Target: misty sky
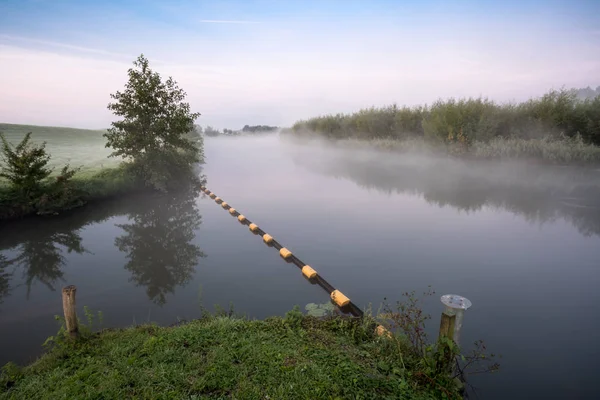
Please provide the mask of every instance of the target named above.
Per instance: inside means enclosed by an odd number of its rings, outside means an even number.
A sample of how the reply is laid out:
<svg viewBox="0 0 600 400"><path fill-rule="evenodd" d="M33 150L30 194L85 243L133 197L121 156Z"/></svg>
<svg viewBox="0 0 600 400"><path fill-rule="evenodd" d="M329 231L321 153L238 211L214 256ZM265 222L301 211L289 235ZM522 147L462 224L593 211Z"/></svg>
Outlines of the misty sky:
<svg viewBox="0 0 600 400"><path fill-rule="evenodd" d="M334 112L348 112L373 105L429 103L440 97L485 96L501 101L520 100L542 94L550 88L600 86L600 1L532 1L373 1L277 1L216 0L134 1L0 0L0 122L97 128L106 128L114 118L106 108L110 94L123 88L128 67L141 52L148 57L153 68L165 76L172 75L187 92L193 110L203 113L198 123L223 128L240 128L245 124L289 125L298 119Z"/></svg>

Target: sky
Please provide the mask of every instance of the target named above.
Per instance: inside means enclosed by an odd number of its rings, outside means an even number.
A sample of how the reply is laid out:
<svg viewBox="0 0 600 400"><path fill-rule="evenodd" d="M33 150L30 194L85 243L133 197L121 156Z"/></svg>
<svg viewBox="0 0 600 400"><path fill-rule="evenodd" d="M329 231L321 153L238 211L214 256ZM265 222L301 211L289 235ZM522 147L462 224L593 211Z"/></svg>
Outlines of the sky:
<svg viewBox="0 0 600 400"><path fill-rule="evenodd" d="M187 93L192 110L201 113L198 124L233 129L259 124L289 126L297 120L323 114L355 111L361 108L396 104L410 106L434 102L438 98L481 96L500 101L518 101L541 95L552 88L600 86L600 1L510 0L499 1L365 0L280 1L276 0L136 0L0 0L0 122L101 129L116 119L107 108L112 93L123 89L131 63L142 53L149 59L152 68L166 78L171 75Z"/></svg>

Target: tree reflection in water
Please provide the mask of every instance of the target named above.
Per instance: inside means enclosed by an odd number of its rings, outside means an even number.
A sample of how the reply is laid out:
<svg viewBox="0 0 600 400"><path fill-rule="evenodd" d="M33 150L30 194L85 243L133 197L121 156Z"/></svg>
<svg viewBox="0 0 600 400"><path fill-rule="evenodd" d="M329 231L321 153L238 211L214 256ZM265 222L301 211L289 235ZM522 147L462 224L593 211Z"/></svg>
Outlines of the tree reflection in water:
<svg viewBox="0 0 600 400"><path fill-rule="evenodd" d="M18 268L22 269L24 282L27 288L27 298L29 298L33 284L38 281L44 284L48 289L55 291L56 280L63 280L63 273L62 268L66 265L65 250L69 253L74 252L80 254L86 252L78 230L70 230L66 228L59 231L47 232L22 240L16 248L17 255L10 259L5 255L0 255L0 298L9 293L9 279Z"/></svg>
<svg viewBox="0 0 600 400"><path fill-rule="evenodd" d="M361 152L330 150L327 156L317 158L303 151L290 154L293 162L312 171L341 179L347 179L362 187L386 193L404 193L422 196L427 202L440 206L450 206L456 209L469 212L480 210L484 207L493 207L519 215L531 223L543 223L563 219L570 222L583 236L600 236L600 171L590 168L545 166L514 162L482 162L455 160L415 155L365 151Z"/></svg>
<svg viewBox="0 0 600 400"><path fill-rule="evenodd" d="M198 191L188 191L184 193L168 194L150 200L129 214L130 223L116 225L126 233L115 239L115 245L123 252L127 254L128 262L124 267L132 273L131 279L139 286L145 286L148 297L156 304L161 305L166 304L166 297L168 293L174 293L175 288L189 283L200 258L205 257L198 245L192 243L195 237L195 232L201 224L201 216L197 207L195 199Z"/></svg>

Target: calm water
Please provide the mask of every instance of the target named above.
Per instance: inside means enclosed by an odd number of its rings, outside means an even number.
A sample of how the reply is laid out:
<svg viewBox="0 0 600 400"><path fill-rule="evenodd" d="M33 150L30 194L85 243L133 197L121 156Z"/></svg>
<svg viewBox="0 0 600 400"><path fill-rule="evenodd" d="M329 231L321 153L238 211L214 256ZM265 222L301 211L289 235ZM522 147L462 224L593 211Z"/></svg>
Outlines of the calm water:
<svg viewBox="0 0 600 400"><path fill-rule="evenodd" d="M437 295L427 300L425 309L433 315L429 330L436 331L442 306L438 295L454 292L468 297L474 304L464 318L463 344L483 338L490 349L503 355L499 374L472 379L482 399L533 398L599 398L595 368L600 355L597 339L600 321L600 171L583 171L572 168L543 169L525 165L473 164L361 151L342 151L288 144L273 136L253 139L208 139L206 145L208 187L315 268L360 307L373 303L375 310L384 297L395 300L408 290L424 291L431 284ZM25 363L39 355L44 339L58 330L53 316L61 313L60 288L67 284L78 285L78 305L104 312L104 326L122 326L149 321L166 324L199 316L199 302L206 306L233 304L236 311L257 318L283 314L294 306L327 302L328 295L302 278L298 268L283 262L276 253L209 198L179 197L146 197L102 204L57 217L0 225L0 365L9 360Z"/></svg>

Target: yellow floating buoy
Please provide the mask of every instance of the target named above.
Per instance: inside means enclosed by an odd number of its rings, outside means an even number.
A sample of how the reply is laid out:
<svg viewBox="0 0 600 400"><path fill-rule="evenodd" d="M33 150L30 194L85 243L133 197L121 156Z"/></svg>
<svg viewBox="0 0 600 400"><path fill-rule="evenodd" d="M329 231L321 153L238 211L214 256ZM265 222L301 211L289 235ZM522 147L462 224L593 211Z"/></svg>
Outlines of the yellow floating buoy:
<svg viewBox="0 0 600 400"><path fill-rule="evenodd" d="M390 337L392 336L391 332L381 325L378 325L375 330L375 334L379 336L385 336Z"/></svg>
<svg viewBox="0 0 600 400"><path fill-rule="evenodd" d="M274 240L272 236L268 234L265 233L263 236L263 241L268 244L271 244L273 241Z"/></svg>
<svg viewBox="0 0 600 400"><path fill-rule="evenodd" d="M205 189L204 192L204 193L208 195L212 192L208 189Z"/></svg>
<svg viewBox="0 0 600 400"><path fill-rule="evenodd" d="M225 209L228 205L228 203L224 202L222 202L221 206Z"/></svg>
<svg viewBox="0 0 600 400"><path fill-rule="evenodd" d="M237 218L239 222L243 223L244 222L246 221L246 217L245 216L240 214Z"/></svg>
<svg viewBox="0 0 600 400"><path fill-rule="evenodd" d="M214 198L214 200L217 204L218 203L222 202L222 199L219 197L215 197L217 198Z"/></svg>
<svg viewBox="0 0 600 400"><path fill-rule="evenodd" d="M339 307L343 307L349 304L350 303L350 299L341 292L340 291L336 289L331 294L331 298Z"/></svg>
<svg viewBox="0 0 600 400"><path fill-rule="evenodd" d="M249 226L250 231L254 232L252 233L257 233L259 228L258 227L256 224L252 223Z"/></svg>
<svg viewBox="0 0 600 400"><path fill-rule="evenodd" d="M230 208L229 211L230 214L233 215L235 214L236 210L234 208Z"/></svg>
<svg viewBox="0 0 600 400"><path fill-rule="evenodd" d="M287 249L287 248L284 247L280 249L280 256L285 259L287 260L288 259L292 256L292 252Z"/></svg>
<svg viewBox="0 0 600 400"><path fill-rule="evenodd" d="M302 274L308 278L311 279L317 276L317 272L312 268L308 265L306 265L302 267Z"/></svg>
<svg viewBox="0 0 600 400"><path fill-rule="evenodd" d="M211 199L215 199L216 197L216 195L215 194L211 192L209 195L209 196Z"/></svg>

